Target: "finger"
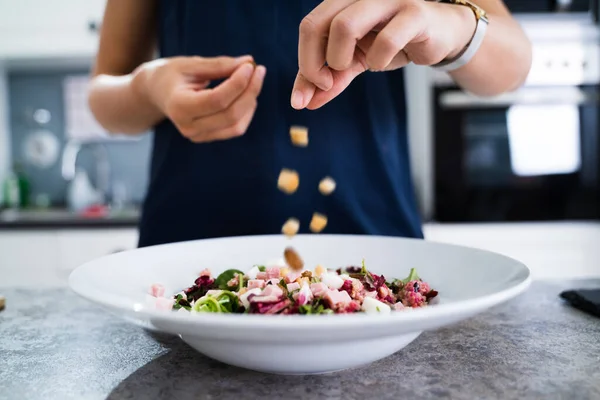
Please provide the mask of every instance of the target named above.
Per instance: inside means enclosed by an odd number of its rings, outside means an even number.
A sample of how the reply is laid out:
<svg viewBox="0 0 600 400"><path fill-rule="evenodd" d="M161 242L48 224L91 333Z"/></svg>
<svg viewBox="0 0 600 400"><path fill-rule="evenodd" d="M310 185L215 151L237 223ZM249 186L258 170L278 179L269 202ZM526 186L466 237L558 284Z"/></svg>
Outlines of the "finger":
<svg viewBox="0 0 600 400"><path fill-rule="evenodd" d="M254 107L247 112L237 123L222 130L216 131L204 136L203 142L211 142L230 139L241 136L246 132L251 122L255 112L256 108Z"/></svg>
<svg viewBox="0 0 600 400"><path fill-rule="evenodd" d="M256 100L261 91L266 71L265 66L260 66L256 68L249 85L245 92L226 109L218 113L202 118L196 119L192 124L190 130L194 133L189 137L194 138L204 136L210 136L221 130L235 126L247 115L249 110L254 110L256 107Z"/></svg>
<svg viewBox="0 0 600 400"><path fill-rule="evenodd" d="M353 80L359 75L365 71L363 61L359 60L360 58L364 58L364 54L357 48L357 58L349 68L342 71L333 71L334 83L333 87L329 91L324 91L317 89L314 95L305 108L312 110L318 109L339 95L342 91L346 89Z"/></svg>
<svg viewBox="0 0 600 400"><path fill-rule="evenodd" d="M419 7L411 5L403 8L377 35L366 55L366 61L370 68L377 70L386 70L390 64L404 48L408 44L420 36L426 30L425 21Z"/></svg>
<svg viewBox="0 0 600 400"><path fill-rule="evenodd" d="M395 14L401 9L398 0L362 0L352 4L337 14L332 20L327 48L326 60L328 65L335 70L343 70L348 68L352 62L357 42L371 31L378 29L383 26L394 17Z"/></svg>
<svg viewBox="0 0 600 400"><path fill-rule="evenodd" d="M392 60L388 65L385 70L389 71L401 68L411 63L411 60L407 53L403 50L401 50Z"/></svg>
<svg viewBox="0 0 600 400"><path fill-rule="evenodd" d="M188 112L191 120L207 116L218 113L228 108L246 89L249 85L255 70L253 65L249 63L245 63L235 70L230 77L214 88L198 91L185 91L182 95L181 102Z"/></svg>
<svg viewBox="0 0 600 400"><path fill-rule="evenodd" d="M300 73L309 81L313 83L322 90L328 90L333 84L333 79L331 71L325 64L326 57L327 39L331 22L335 16L343 9L358 0L324 0L315 8L301 21L299 31L298 58Z"/></svg>
<svg viewBox="0 0 600 400"><path fill-rule="evenodd" d="M393 70L404 67L411 62L411 61L407 54L404 50L401 50L392 60L385 69L386 71ZM364 37L358 41L357 46L364 54L367 54L371 47L377 36L377 32L370 32Z"/></svg>
<svg viewBox="0 0 600 400"><path fill-rule="evenodd" d="M205 89L209 86L210 82L209 80L205 80L207 81L202 81L190 82L187 86L188 88L192 90L199 91Z"/></svg>
<svg viewBox="0 0 600 400"><path fill-rule="evenodd" d="M299 73L298 73L294 83L291 99L291 106L298 110L303 109L311 100L314 95L316 89L316 86L305 78Z"/></svg>
<svg viewBox="0 0 600 400"><path fill-rule="evenodd" d="M369 32L362 38L358 41L356 47L357 47L366 55L370 49L377 35L377 32ZM366 56L365 58L365 65L366 63Z"/></svg>
<svg viewBox="0 0 600 400"><path fill-rule="evenodd" d="M202 80L211 80L229 77L237 68L246 63L253 63L253 60L252 56L246 55L235 58L223 56L219 57L181 57L181 67L183 73L194 75Z"/></svg>

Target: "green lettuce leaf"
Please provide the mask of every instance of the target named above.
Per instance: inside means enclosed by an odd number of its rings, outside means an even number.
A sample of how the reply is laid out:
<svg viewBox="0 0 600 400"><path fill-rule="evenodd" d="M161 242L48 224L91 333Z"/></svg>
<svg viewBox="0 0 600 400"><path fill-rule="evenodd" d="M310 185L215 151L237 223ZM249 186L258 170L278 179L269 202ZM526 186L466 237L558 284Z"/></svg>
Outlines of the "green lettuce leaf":
<svg viewBox="0 0 600 400"><path fill-rule="evenodd" d="M227 285L228 282L235 277L236 274L240 274L242 276L245 274L241 271L236 269L230 269L225 271L218 276L215 281L215 286L222 290L226 290L230 288Z"/></svg>
<svg viewBox="0 0 600 400"><path fill-rule="evenodd" d="M236 294L230 291L223 291L217 298L218 301L221 308L221 312L228 313L233 313L237 312L239 307L239 303L238 298Z"/></svg>
<svg viewBox="0 0 600 400"><path fill-rule="evenodd" d="M181 294L177 294L174 298L175 300L174 304L172 308L174 310L178 310L182 308L186 309L186 310L190 311L191 309L190 303L187 300L187 298L184 298Z"/></svg>
<svg viewBox="0 0 600 400"><path fill-rule="evenodd" d="M402 284L406 284L411 281L416 280L420 280L420 278L418 274L417 273L415 268L411 268L410 272L408 277L402 280Z"/></svg>
<svg viewBox="0 0 600 400"><path fill-rule="evenodd" d="M299 313L302 314L307 315L334 314L333 310L324 307L324 305L319 302L314 302L316 303L304 305L299 307Z"/></svg>

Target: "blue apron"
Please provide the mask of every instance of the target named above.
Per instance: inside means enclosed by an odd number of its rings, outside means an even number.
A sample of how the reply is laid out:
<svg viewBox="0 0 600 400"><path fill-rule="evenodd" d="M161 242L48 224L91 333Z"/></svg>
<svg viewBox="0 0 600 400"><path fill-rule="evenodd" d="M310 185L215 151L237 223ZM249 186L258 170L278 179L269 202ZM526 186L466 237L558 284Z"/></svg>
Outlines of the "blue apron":
<svg viewBox="0 0 600 400"><path fill-rule="evenodd" d="M251 54L257 62L266 66L267 72L255 115L245 135L235 139L207 144L193 144L181 135L170 121L166 120L155 127L149 185L141 217L139 246L214 237L280 233L284 222L292 216L301 220L300 233L310 233L308 228L313 212L320 212L329 218L324 233L367 234L422 238L421 223L415 199L409 166L403 72L361 74L340 96L318 110L294 110L290 105L290 94L297 71L298 26L302 18L318 4L318 0L283 1L279 0L160 0L159 23L160 57L199 55L204 57ZM300 186L295 194L287 195L277 189L277 179L281 168L295 169L300 175ZM308 126L310 143L307 148L294 147L290 142L289 129L291 125ZM338 183L335 193L324 197L318 190L319 180L329 175Z"/></svg>

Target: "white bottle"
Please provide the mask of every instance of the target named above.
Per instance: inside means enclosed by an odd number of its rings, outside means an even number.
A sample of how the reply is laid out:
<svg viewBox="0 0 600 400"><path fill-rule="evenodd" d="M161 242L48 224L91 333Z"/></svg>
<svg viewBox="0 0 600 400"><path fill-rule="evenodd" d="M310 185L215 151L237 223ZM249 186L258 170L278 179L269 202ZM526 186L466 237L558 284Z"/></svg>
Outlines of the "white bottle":
<svg viewBox="0 0 600 400"><path fill-rule="evenodd" d="M78 169L75 174L75 175L68 188L67 193L67 201L69 209L72 211L78 212L83 210L88 207L99 203L101 199L99 192L95 190L89 179L88 175L84 170Z"/></svg>

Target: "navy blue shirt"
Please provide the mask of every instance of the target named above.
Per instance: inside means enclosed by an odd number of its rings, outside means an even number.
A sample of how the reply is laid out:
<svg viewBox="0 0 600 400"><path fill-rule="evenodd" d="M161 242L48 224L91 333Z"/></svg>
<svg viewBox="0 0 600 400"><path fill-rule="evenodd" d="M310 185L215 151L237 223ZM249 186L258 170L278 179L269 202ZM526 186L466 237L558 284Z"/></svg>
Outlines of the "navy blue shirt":
<svg viewBox="0 0 600 400"><path fill-rule="evenodd" d="M298 27L303 17L318 4L319 0L254 0L160 0L159 23L160 57L200 55L206 57L252 55L258 63L266 66L267 72L255 115L245 135L235 139L207 144L195 144L183 137L168 119L155 127L151 164L150 181L140 224L140 246L213 237L279 233L284 222L292 216L300 220L300 233L309 233L308 225L314 211L328 216L328 224L323 233L367 234L422 237L421 225L409 168L403 76L402 71L362 74L338 97L319 110L294 110L290 104L290 96L297 70ZM295 194L287 195L277 189L277 179L281 168L295 169L300 175L300 186ZM309 146L304 148L291 145L289 129L292 124L309 128ZM324 197L318 190L319 180L329 175L338 183L335 193Z"/></svg>

